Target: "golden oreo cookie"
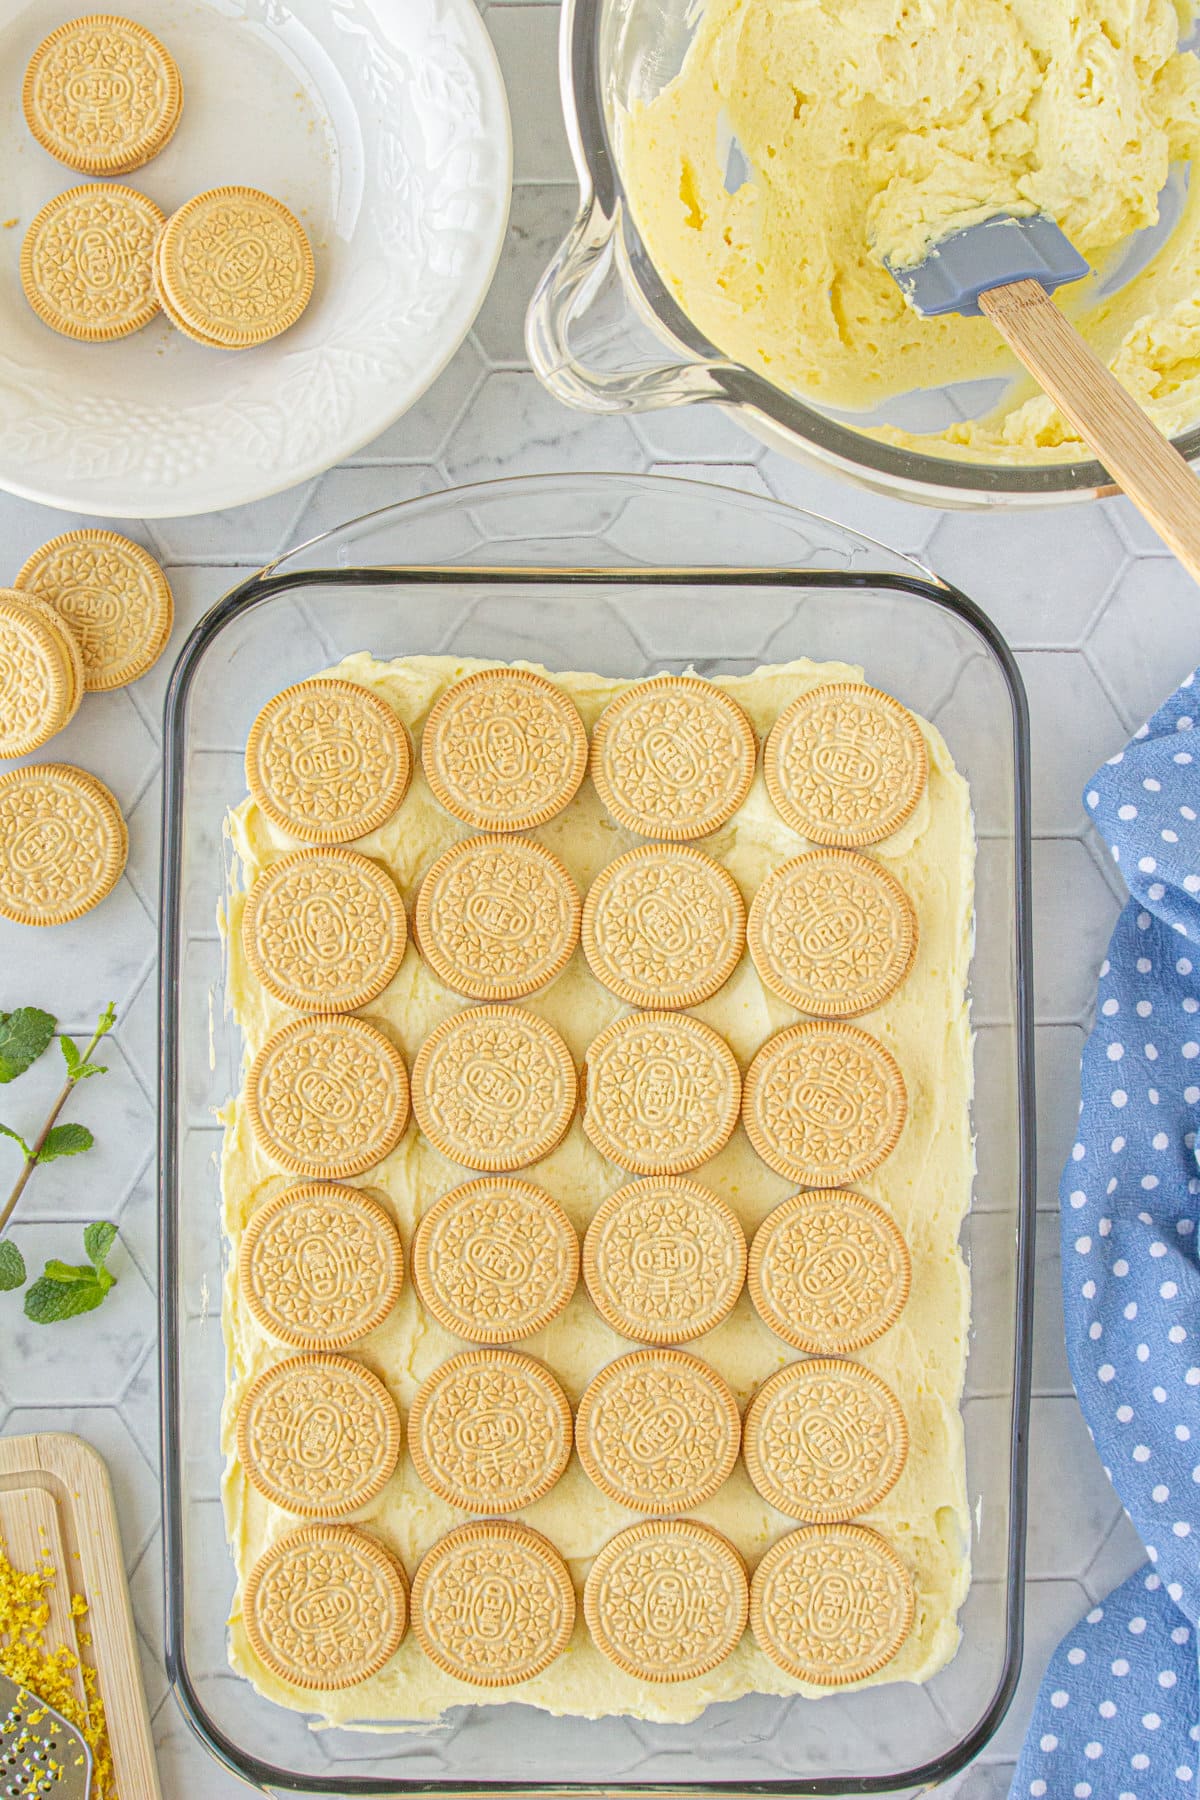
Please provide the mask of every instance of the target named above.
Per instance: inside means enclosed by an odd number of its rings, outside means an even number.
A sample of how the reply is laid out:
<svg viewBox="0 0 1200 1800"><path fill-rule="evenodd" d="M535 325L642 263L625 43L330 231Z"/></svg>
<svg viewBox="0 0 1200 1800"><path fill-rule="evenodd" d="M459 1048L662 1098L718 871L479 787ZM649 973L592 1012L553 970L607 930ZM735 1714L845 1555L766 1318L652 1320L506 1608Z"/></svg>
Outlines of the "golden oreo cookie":
<svg viewBox="0 0 1200 1800"><path fill-rule="evenodd" d="M737 1550L722 1534L695 1520L647 1521L625 1529L607 1543L592 1563L584 1588L584 1614L595 1646L623 1672L640 1680L667 1683L703 1676L726 1659L740 1640L748 1617L748 1585L745 1567Z"/></svg>
<svg viewBox="0 0 1200 1800"><path fill-rule="evenodd" d="M267 1500L289 1512L312 1518L339 1518L375 1500L394 1471L401 1445L401 1426L396 1406L383 1382L368 1369L346 1357L311 1354L276 1364L259 1376L246 1393L237 1417L237 1454L249 1481Z"/></svg>
<svg viewBox="0 0 1200 1800"><path fill-rule="evenodd" d="M39 748L67 724L79 705L83 689L83 668L78 646L54 610L36 597L13 590L0 589L0 759L17 758Z"/></svg>
<svg viewBox="0 0 1200 1800"><path fill-rule="evenodd" d="M830 1358L815 1358L783 1367L765 1381L746 1410L743 1451L747 1472L760 1495L781 1512L812 1523L836 1522L873 1509L890 1491L904 1468L908 1450L908 1427L896 1396L881 1378L857 1363Z"/></svg>
<svg viewBox="0 0 1200 1800"><path fill-rule="evenodd" d="M728 821L745 800L752 785L758 746L752 725L740 706L713 682L689 675L663 675L635 684L608 703L592 733L591 771L596 790L607 811L623 828L646 837L676 841L694 839L710 834Z"/></svg>
<svg viewBox="0 0 1200 1800"><path fill-rule="evenodd" d="M315 1524L302 1527L277 1541L259 1557L246 1580L241 1610L249 1644L256 1657L270 1672L293 1688L331 1692L353 1687L379 1671L397 1651L407 1628L407 1589L402 1567L372 1536L347 1525Z"/></svg>
<svg viewBox="0 0 1200 1800"><path fill-rule="evenodd" d="M110 893L125 867L129 838L117 801L105 785L95 777L64 763L25 766L0 776L0 915L21 924L47 926L66 923L89 911Z"/></svg>
<svg viewBox="0 0 1200 1800"><path fill-rule="evenodd" d="M590 1298L603 1319L619 1334L645 1344L666 1345L686 1342L714 1328L730 1313L743 1287L747 1262L746 1240L736 1215L724 1201L699 1183L676 1177L660 1177L626 1185L608 1197L593 1217L584 1241L583 1271Z"/></svg>
<svg viewBox="0 0 1200 1800"><path fill-rule="evenodd" d="M753 1059L743 1085L743 1116L747 1134L758 1155L776 1172L809 1186L839 1186L868 1175L889 1156L899 1139L907 1116L907 1096L901 1071L890 1053L879 1041L857 1027L833 1021L816 1021L793 1026L771 1037Z"/></svg>
<svg viewBox="0 0 1200 1800"><path fill-rule="evenodd" d="M889 1663L909 1636L915 1615L915 1598L911 1576L890 1544L871 1529L851 1524L804 1527L778 1540L760 1561L750 1585L750 1624L758 1645L776 1665L795 1678L818 1686L834 1687L866 1679Z"/></svg>
<svg viewBox="0 0 1200 1800"><path fill-rule="evenodd" d="M297 684L279 693L257 714L246 747L246 778L250 794L270 822L293 837L312 844L341 844L360 838L383 824L403 801L412 775L412 755L403 725L389 704L365 687L336 678L321 678Z"/></svg>
<svg viewBox="0 0 1200 1800"><path fill-rule="evenodd" d="M541 1534L516 1521L499 1520L461 1525L437 1542L422 1561L413 1580L413 1630L426 1656L442 1671L476 1687L507 1686L531 1679L555 1661L570 1642L575 1618L575 1595L570 1575L560 1554Z"/></svg>
<svg viewBox="0 0 1200 1800"><path fill-rule="evenodd" d="M403 903L391 875L367 857L341 846L300 850L271 864L256 878L245 903L242 920L242 942L248 966L267 991L288 1006L305 1011L353 1011L375 999L386 988L400 967L408 937Z"/></svg>
<svg viewBox="0 0 1200 1800"><path fill-rule="evenodd" d="M524 1009L497 1005L469 1008L444 1020L424 1043L413 1065L413 1106L419 1129L444 1156L467 1167L495 1174L522 1168L548 1155L566 1134L576 1107L576 1075L569 1051L559 1034L545 1021Z"/></svg>
<svg viewBox="0 0 1200 1800"><path fill-rule="evenodd" d="M555 1379L542 1365L521 1352L505 1349L479 1349L465 1352L438 1367L419 1387L409 1415L409 1447L416 1473L428 1488L449 1504L475 1514L509 1513L532 1504L555 1485L568 1465L572 1444L572 1409Z"/></svg>
<svg viewBox="0 0 1200 1800"><path fill-rule="evenodd" d="M209 348L226 348L222 341L205 333L199 326L191 323L175 310L170 296L165 287L163 272L163 238L161 232L155 244L153 260L153 277L155 292L160 308L173 327L183 335L195 342Z"/></svg>
<svg viewBox="0 0 1200 1800"><path fill-rule="evenodd" d="M166 646L173 624L173 595L162 568L141 546L115 532L91 528L61 534L32 553L15 578L15 588L50 604L78 643L82 658L84 686L89 693L124 687L148 671Z"/></svg>
<svg viewBox="0 0 1200 1800"><path fill-rule="evenodd" d="M759 888L750 911L747 939L751 956L764 986L800 1011L820 1017L852 1017L882 1004L905 980L915 959L918 935L915 910L900 883L877 862L849 850L819 849L791 860L774 870Z"/></svg>
<svg viewBox="0 0 1200 1800"><path fill-rule="evenodd" d="M891 696L861 683L839 683L818 687L794 701L783 711L766 740L763 770L770 798L786 824L815 843L843 847L870 845L888 837L910 817L927 785L928 761L924 737L913 715Z"/></svg>
<svg viewBox="0 0 1200 1800"><path fill-rule="evenodd" d="M736 882L720 864L688 844L640 846L611 862L593 881L584 906L582 930L583 951L595 977L622 1000L637 1006L668 1009L694 1007L715 994L734 971L745 944L746 910Z"/></svg>
<svg viewBox="0 0 1200 1800"><path fill-rule="evenodd" d="M793 1348L816 1354L847 1354L875 1341L894 1325L908 1300L911 1284L911 1262L905 1239L888 1213L872 1200L841 1190L814 1190L795 1195L768 1214L755 1235L750 1252L748 1278L751 1299L762 1320Z"/></svg>
<svg viewBox="0 0 1200 1800"><path fill-rule="evenodd" d="M742 1084L736 1059L723 1038L707 1024L687 1014L642 1012L621 1017L602 1031L589 1047L585 1061L583 1129L595 1148L621 1168L645 1176L687 1173L718 1153L736 1127Z"/></svg>
<svg viewBox="0 0 1200 1800"><path fill-rule="evenodd" d="M538 1332L563 1311L576 1287L579 1269L579 1247L576 1232L562 1207L541 1189L514 1177L488 1176L441 1195L421 1221L412 1245L413 1278L425 1307L445 1329L476 1344L510 1343Z"/></svg>
<svg viewBox="0 0 1200 1800"><path fill-rule="evenodd" d="M167 220L158 242L154 270L158 293L170 318L191 337L215 347L234 349L258 346L292 327L304 311L312 292L315 272L311 245L298 219L280 200L255 188L227 185L194 195Z"/></svg>
<svg viewBox="0 0 1200 1800"><path fill-rule="evenodd" d="M565 967L579 938L581 903L570 874L557 856L533 840L479 836L457 843L434 863L422 882L416 905L416 929L421 955L437 977L460 994L481 1001L517 1000L547 986Z"/></svg>
<svg viewBox="0 0 1200 1800"><path fill-rule="evenodd" d="M724 1378L702 1361L683 1350L642 1349L606 1365L584 1391L576 1416L576 1446L581 1464L593 1484L619 1504L641 1513L683 1512L712 1498L733 1471L741 1443L741 1422L736 1401Z"/></svg>
<svg viewBox="0 0 1200 1800"><path fill-rule="evenodd" d="M48 202L31 222L21 247L20 274L25 298L42 322L61 335L88 342L106 342L137 332L160 311L153 280L153 249L165 215L148 197L117 183L74 187Z"/></svg>
<svg viewBox="0 0 1200 1800"><path fill-rule="evenodd" d="M315 1015L294 1020L269 1037L252 1064L246 1081L245 1102L252 1131L261 1149L289 1172L314 1180L343 1178L363 1172L381 1162L399 1143L409 1116L408 1078L401 1054L375 1026L354 1016Z"/></svg>
<svg viewBox="0 0 1200 1800"><path fill-rule="evenodd" d="M87 15L59 26L37 46L26 71L21 95L27 126L40 145L59 161L82 173L109 176L127 173L145 164L162 150L178 126L183 100L182 82L174 58L147 28L129 19L108 14Z"/></svg>
<svg viewBox="0 0 1200 1800"><path fill-rule="evenodd" d="M450 685L431 709L422 738L422 763L432 793L447 812L478 830L515 832L541 825L562 811L576 794L587 768L588 741L581 717L570 698L545 677L524 669L501 667L481 670Z"/></svg>
<svg viewBox="0 0 1200 1800"><path fill-rule="evenodd" d="M404 1276L403 1250L394 1222L380 1204L362 1191L327 1183L309 1183L287 1189L252 1215L241 1240L238 1268L239 1291L258 1324L274 1338L297 1349L336 1351L359 1340L383 1322L400 1296Z"/></svg>

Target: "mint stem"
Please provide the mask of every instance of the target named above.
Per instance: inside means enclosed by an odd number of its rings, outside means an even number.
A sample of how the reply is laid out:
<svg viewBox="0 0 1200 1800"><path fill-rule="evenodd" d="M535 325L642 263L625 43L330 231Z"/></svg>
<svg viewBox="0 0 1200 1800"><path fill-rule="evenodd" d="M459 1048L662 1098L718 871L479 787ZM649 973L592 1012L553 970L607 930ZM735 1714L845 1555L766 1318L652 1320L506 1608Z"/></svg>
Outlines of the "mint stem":
<svg viewBox="0 0 1200 1800"><path fill-rule="evenodd" d="M76 1083L76 1078L69 1076L66 1081L30 1150L20 1174L0 1215L0 1235L2 1235L17 1205L48 1136ZM92 1039L80 1060L78 1068L86 1068L92 1054L111 1025L111 1019L106 1011Z"/></svg>

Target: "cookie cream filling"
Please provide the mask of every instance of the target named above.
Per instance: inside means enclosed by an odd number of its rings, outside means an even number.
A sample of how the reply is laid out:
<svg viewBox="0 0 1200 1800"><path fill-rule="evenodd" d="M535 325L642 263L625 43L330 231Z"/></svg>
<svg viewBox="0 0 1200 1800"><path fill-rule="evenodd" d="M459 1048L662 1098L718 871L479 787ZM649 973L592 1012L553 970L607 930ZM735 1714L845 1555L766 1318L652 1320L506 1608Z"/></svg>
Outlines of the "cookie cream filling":
<svg viewBox="0 0 1200 1800"><path fill-rule="evenodd" d="M1178 49L1181 24L1196 9L1182 0L870 0L707 0L683 67L649 104L635 104L621 122L620 160L634 216L654 263L687 314L719 348L783 389L826 408L865 413L907 392L1015 372L1015 365L987 319L921 318L906 305L883 260L912 265L940 238L999 212L1048 214L1101 275L1129 235L1155 224L1168 175L1200 150L1200 61ZM1174 435L1200 420L1200 184L1193 180L1174 232L1135 278L1108 297L1093 278L1059 292L1058 301L1162 430ZM921 451L1016 463L1077 458L1080 441L1050 400L1023 377L997 413L920 437L885 427L878 434ZM731 174L730 141L739 147L737 175Z"/></svg>
<svg viewBox="0 0 1200 1800"><path fill-rule="evenodd" d="M908 1429L909 1455L895 1486L861 1518L899 1552L917 1592L915 1619L901 1650L870 1681L926 1681L952 1658L959 1642L957 1614L968 1590L970 1533L960 1404L967 1350L969 1282L957 1235L972 1192L971 1041L966 998L975 853L968 790L936 728L921 722L929 763L929 785L906 824L868 853L897 878L916 907L921 941L910 977L859 1025L885 1043L905 1075L909 1117L893 1154L854 1187L884 1207L903 1233L912 1259L912 1292L896 1324L853 1356L897 1396ZM620 1669L593 1644L580 1606L566 1652L515 1686L482 1689L438 1668L412 1631L382 1669L347 1690L307 1695L279 1680L250 1644L241 1600L256 1560L299 1523L254 1489L237 1454L236 1419L245 1393L264 1371L294 1353L265 1333L236 1281L239 1244L253 1214L295 1182L254 1141L243 1092L224 1110L223 1221L232 1254L222 1302L228 1383L223 1422L225 1520L238 1581L230 1628L230 1663L273 1702L345 1727L363 1721L432 1722L453 1706L523 1702L556 1714L687 1722L712 1703L751 1694L818 1696L826 1691L787 1674L745 1635L716 1667L677 1683L651 1684ZM228 1000L245 1037L247 1064L291 1014L248 971L240 942L245 893L260 871L296 847L248 798L229 814L240 879L228 907ZM417 1388L439 1366L468 1348L423 1310L410 1279L383 1324L343 1351L383 1378L407 1423ZM518 1515L562 1552L578 1595L601 1548L639 1517L594 1487L574 1455L559 1482ZM433 861L471 831L435 803L420 766L402 808L354 847L390 869L409 908ZM599 1370L637 1347L603 1322L581 1281L565 1310L518 1346L553 1372L574 1408ZM425 1554L464 1517L420 1482L407 1449L378 1497L351 1518L415 1572ZM473 1176L441 1155L411 1124L394 1151L352 1184L379 1198L398 1223L406 1250L434 1201ZM765 792L760 761L749 794L730 821L699 846L732 874L748 904L771 871L807 846L779 817ZM799 1356L760 1321L745 1291L730 1313L687 1348L728 1382L742 1411L766 1379ZM362 1010L401 1048L409 1069L432 1030L467 1004L433 977L411 944L386 992ZM361 653L334 672L385 697L418 741L426 714L450 683L484 665L465 659L423 656L383 663ZM801 1016L764 986L746 954L727 982L694 1012L728 1041L744 1071L765 1040ZM577 1115L557 1149L521 1176L550 1192L582 1235L601 1203L628 1179L592 1147ZM578 1067L598 1033L629 1010L594 978L579 948L553 984L519 1003L560 1032ZM600 871L638 842L606 816L589 779L568 809L530 834L560 857L583 895ZM692 1175L732 1207L748 1236L798 1185L772 1172L753 1151L740 1124L721 1151ZM797 1524L756 1493L741 1459L717 1492L689 1512L727 1536L752 1569ZM857 667L802 661L715 681L746 710L761 740L790 701L821 683L862 679ZM607 702L631 684L588 673L553 675L592 729Z"/></svg>

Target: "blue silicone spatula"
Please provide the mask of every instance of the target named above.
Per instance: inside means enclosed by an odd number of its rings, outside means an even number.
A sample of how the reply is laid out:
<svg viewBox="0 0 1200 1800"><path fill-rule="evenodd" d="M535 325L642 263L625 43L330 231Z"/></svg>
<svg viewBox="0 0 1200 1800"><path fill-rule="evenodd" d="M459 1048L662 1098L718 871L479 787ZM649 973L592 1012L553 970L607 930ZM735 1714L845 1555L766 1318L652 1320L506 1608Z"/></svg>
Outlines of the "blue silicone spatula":
<svg viewBox="0 0 1200 1800"><path fill-rule="evenodd" d="M916 311L928 317L948 313L988 317L1010 347L1099 458L1111 476L1196 580L1200 581L1200 483L1185 460L1097 356L1051 299L1053 291L1086 275L1089 267L1054 221L1041 215L1025 218L999 215L943 239L918 266L888 269Z"/></svg>

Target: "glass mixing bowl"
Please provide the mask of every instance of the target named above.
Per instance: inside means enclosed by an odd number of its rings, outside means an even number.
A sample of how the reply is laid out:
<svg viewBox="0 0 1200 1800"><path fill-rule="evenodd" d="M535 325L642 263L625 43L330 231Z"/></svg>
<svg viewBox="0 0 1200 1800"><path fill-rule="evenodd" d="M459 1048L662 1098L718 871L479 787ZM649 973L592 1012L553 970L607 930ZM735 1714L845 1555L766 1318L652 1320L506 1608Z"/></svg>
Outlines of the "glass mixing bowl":
<svg viewBox="0 0 1200 1800"><path fill-rule="evenodd" d="M625 412L715 402L773 448L885 494L944 507L1055 504L1116 491L1101 464L1092 458L1022 466L925 454L877 440L862 426L887 422L913 432L938 431L954 419L989 413L1000 401L1005 378L921 391L871 415L832 414L775 386L761 375L724 355L685 314L650 258L629 207L620 164L620 118L631 103L654 98L680 69L703 9L693 0L562 0L560 77L566 126L581 190L577 219L530 301L526 331L530 360L545 386L568 405L596 412ZM1185 178L1180 168L1162 197L1162 223L1151 232L1138 233L1103 289L1125 281L1148 260L1177 215ZM1174 440L1189 461L1200 456L1200 426Z"/></svg>

